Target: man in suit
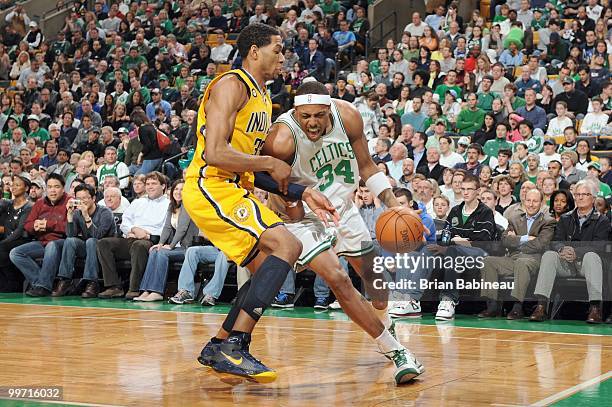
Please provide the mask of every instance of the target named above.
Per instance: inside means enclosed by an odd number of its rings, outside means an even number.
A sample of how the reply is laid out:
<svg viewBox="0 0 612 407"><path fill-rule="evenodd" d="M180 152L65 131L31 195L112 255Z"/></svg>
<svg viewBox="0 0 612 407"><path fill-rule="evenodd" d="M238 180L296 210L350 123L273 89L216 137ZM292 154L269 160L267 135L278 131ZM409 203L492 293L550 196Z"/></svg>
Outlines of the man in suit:
<svg viewBox="0 0 612 407"><path fill-rule="evenodd" d="M310 74L319 81L323 82L327 81L327 78L324 78L325 66L325 57L323 53L318 50L318 42L314 39L310 39L308 43L308 52L304 54L304 58L303 63L305 68L308 72Z"/></svg>
<svg viewBox="0 0 612 407"><path fill-rule="evenodd" d="M434 147L431 147L426 150L426 158L427 162L417 168L417 173L422 173L427 179L431 178L435 180L440 184L443 183L443 172L446 167L442 166L439 162L440 158L440 153L438 148Z"/></svg>
<svg viewBox="0 0 612 407"><path fill-rule="evenodd" d="M520 211L516 212L508 219L509 224L502 237L502 246L510 251L509 256L496 257L498 256L485 257L482 275L483 282L498 282L498 276L514 275L514 287L510 295L515 299L515 303L507 318L511 320L523 318L522 304L531 279L531 275L537 273L542 253L553 237L556 221L542 209L543 195L539 189L532 189L527 192L524 204L525 212ZM500 316L501 311L498 302L498 290L485 288L481 292L482 296L487 298L488 308L477 316L481 318Z"/></svg>
<svg viewBox="0 0 612 407"><path fill-rule="evenodd" d="M531 321L541 322L547 319L546 308L557 276L566 277L577 275L585 277L590 306L586 323L602 323L602 310L604 267L601 255L605 250L605 245L609 238L610 230L610 221L608 217L599 213L594 204L598 189L591 180L581 180L576 183L574 195L576 202L576 209L562 215L555 230L550 250L543 254L534 293L538 299L538 304L530 317Z"/></svg>

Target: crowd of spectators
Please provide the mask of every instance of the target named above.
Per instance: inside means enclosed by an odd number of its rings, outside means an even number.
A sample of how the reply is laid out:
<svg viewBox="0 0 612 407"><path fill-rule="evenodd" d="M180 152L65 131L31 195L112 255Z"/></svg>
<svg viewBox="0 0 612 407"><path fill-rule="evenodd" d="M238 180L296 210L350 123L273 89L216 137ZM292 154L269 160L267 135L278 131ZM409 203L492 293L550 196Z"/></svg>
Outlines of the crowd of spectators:
<svg viewBox="0 0 612 407"><path fill-rule="evenodd" d="M492 1L488 17L477 10L464 20L456 2L437 2L430 14L411 13L411 20L399 38L385 38L382 47L372 48L368 41L368 1L306 0L279 0L273 7L254 0L172 1L95 1L90 10L86 1L75 3L61 30L49 39L18 4L6 15L0 37L0 159L3 199L0 203L0 291L22 291L25 277L28 296L81 294L84 298L126 298L141 301L162 301L170 262L182 262L178 292L169 300L180 305L201 297L204 304L215 305L230 266L225 256L205 241L181 205L183 162L178 159L195 146L194 123L203 91L220 72L242 64L234 43L237 35L248 23L261 22L278 27L283 38L285 59L281 75L268 86L277 114L291 107L291 93L309 76L324 83L333 97L353 103L361 114L370 153L406 205L418 206L430 233L422 251L435 254L440 233L449 226L455 243L483 239L474 230L473 212L494 220L488 239L500 241L508 254L488 257L482 276L490 280L511 274L517 282L510 318L521 318L528 285L533 279L538 303L531 319L544 320L556 276L584 275L589 289L589 322L602 322L602 292L611 271L608 254L549 242L610 240L612 168L605 151L611 146L612 85L609 70L612 59L612 10L606 1L556 1L524 0ZM361 186L354 199L374 236L374 224L382 209L377 199ZM415 292L391 305L395 316L419 316L421 293ZM193 283L199 263L214 264L215 274L200 296ZM442 292L438 312L441 319L453 318L458 293ZM273 305L287 308L293 304L294 282L291 275ZM481 292L489 301L483 317L501 314L497 293ZM318 304L327 309L330 290L317 278L314 286ZM122 260L130 260L129 286L124 286L117 265ZM172 145L162 152L155 137L158 130L170 136ZM76 258L84 259L83 279L74 283ZM421 270L416 275L429 276L432 270Z"/></svg>

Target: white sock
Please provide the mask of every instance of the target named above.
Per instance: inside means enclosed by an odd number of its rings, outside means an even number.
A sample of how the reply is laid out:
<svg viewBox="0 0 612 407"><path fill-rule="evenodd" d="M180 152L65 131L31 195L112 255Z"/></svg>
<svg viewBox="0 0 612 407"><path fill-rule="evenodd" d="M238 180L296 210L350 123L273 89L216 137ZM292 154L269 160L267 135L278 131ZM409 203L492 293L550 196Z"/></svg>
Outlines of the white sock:
<svg viewBox="0 0 612 407"><path fill-rule="evenodd" d="M392 326L392 321L388 313L388 309L387 307L384 309L380 310L374 307L373 308L376 315L381 321L386 329L388 329Z"/></svg>
<svg viewBox="0 0 612 407"><path fill-rule="evenodd" d="M405 348L396 340L395 340L388 330L385 329L380 336L375 339L376 342L379 348L382 353L387 353L396 350L400 350Z"/></svg>

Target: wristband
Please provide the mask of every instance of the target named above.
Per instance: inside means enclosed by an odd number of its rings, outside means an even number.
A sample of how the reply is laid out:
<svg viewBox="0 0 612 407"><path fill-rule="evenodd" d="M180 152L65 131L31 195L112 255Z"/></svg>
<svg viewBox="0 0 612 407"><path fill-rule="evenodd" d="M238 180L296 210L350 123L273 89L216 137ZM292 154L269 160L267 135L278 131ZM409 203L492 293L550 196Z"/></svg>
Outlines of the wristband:
<svg viewBox="0 0 612 407"><path fill-rule="evenodd" d="M287 190L287 195L283 194L278 188L277 182L266 172L255 172L255 178L254 185L259 188L266 191L283 197L293 201L301 200L306 187L298 184L289 183Z"/></svg>
<svg viewBox="0 0 612 407"><path fill-rule="evenodd" d="M375 197L378 197L384 190L392 188L390 183L386 175L382 172L377 172L371 176L367 179L365 183L370 192L372 192Z"/></svg>

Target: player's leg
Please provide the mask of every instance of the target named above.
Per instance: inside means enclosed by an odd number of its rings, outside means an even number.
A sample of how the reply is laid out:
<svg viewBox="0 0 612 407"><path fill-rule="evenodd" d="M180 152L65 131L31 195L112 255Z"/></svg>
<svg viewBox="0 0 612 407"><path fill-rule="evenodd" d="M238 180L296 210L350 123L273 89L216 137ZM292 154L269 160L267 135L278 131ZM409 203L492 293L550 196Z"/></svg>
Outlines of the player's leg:
<svg viewBox="0 0 612 407"><path fill-rule="evenodd" d="M395 383L404 383L423 373L424 369L420 362L395 339L376 315L372 306L354 287L350 279L340 264L338 257L329 249L315 256L308 266L328 284L347 315L358 325L375 340L382 354L394 362L396 368L394 375Z"/></svg>
<svg viewBox="0 0 612 407"><path fill-rule="evenodd" d="M251 286L246 295L240 311L232 328L232 332L243 333L250 333L266 308L268 308L284 282L288 273L297 260L302 250L302 246L298 239L282 224L264 231L259 239L258 248L268 255L255 272L251 279Z"/></svg>
<svg viewBox="0 0 612 407"><path fill-rule="evenodd" d="M393 332L393 323L388 313L388 291L385 287L375 286L375 280L382 278L383 274L374 273L374 259L377 254L376 250L372 250L362 255L353 257L347 256L346 259L356 272L360 276L365 287L365 290L371 300L374 311L386 328Z"/></svg>

